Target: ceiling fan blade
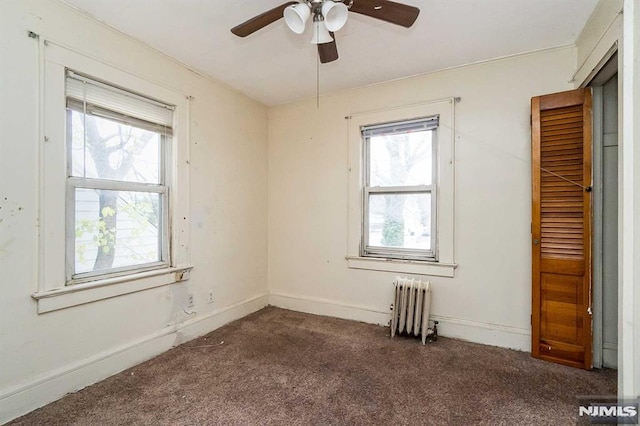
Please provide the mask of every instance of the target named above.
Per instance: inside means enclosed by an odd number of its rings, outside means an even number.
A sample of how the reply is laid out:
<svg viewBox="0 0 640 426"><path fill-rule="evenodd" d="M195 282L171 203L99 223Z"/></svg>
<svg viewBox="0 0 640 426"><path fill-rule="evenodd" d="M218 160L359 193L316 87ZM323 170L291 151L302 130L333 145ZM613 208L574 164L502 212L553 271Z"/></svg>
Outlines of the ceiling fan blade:
<svg viewBox="0 0 640 426"><path fill-rule="evenodd" d="M328 43L318 44L318 52L321 63L326 63L334 61L338 59L338 52L334 32L329 32L333 39L333 41Z"/></svg>
<svg viewBox="0 0 640 426"><path fill-rule="evenodd" d="M419 8L387 0L353 0L350 11L398 25L408 28L412 26L416 20L420 12ZM348 4L349 0L343 1Z"/></svg>
<svg viewBox="0 0 640 426"><path fill-rule="evenodd" d="M256 16L237 26L231 29L231 32L237 36L241 37L245 37L265 27L283 17L284 9L290 5L293 5L299 3L296 1L290 1Z"/></svg>

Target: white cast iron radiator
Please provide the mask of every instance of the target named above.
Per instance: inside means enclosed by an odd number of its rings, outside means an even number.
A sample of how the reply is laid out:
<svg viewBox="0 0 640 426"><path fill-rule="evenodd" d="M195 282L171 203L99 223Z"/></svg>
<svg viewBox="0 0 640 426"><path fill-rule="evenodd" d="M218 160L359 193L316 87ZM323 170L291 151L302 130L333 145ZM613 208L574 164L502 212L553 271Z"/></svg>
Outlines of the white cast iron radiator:
<svg viewBox="0 0 640 426"><path fill-rule="evenodd" d="M407 335L421 336L424 345L428 336L433 341L437 340L437 322L434 322L433 330L428 327L429 320L431 293L431 286L429 281L423 281L419 279L413 279L396 277L394 283L394 302L392 306L391 331L391 338L398 334L406 333Z"/></svg>

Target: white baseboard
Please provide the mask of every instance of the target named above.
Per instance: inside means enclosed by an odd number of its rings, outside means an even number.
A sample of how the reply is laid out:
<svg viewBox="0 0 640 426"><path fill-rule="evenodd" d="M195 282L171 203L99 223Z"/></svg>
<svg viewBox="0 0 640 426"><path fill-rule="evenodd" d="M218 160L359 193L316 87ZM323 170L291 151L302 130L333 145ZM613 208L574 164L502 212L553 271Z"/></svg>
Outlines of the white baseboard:
<svg viewBox="0 0 640 426"><path fill-rule="evenodd" d="M180 324L176 338L175 346L176 346L208 333L224 325L236 320L244 317L261 309L268 305L268 293L265 292L261 294L207 314L207 315L188 320Z"/></svg>
<svg viewBox="0 0 640 426"><path fill-rule="evenodd" d="M68 393L76 391L143 362L187 341L208 333L232 321L240 319L268 305L268 294L264 293L235 304L165 329L122 346L96 355L90 358L54 371L28 383L5 390L0 395L0 425L56 400Z"/></svg>
<svg viewBox="0 0 640 426"><path fill-rule="evenodd" d="M528 329L461 319L438 315L430 315L431 319L439 322L438 327L438 335L445 337L449 337L482 344L501 347L523 351L527 352L531 352L531 331Z"/></svg>
<svg viewBox="0 0 640 426"><path fill-rule="evenodd" d="M531 346L529 329L479 322L431 314L430 318L439 322L438 327L439 336L449 337L494 346L509 348L529 352ZM387 326L390 319L390 312L378 308L344 303L333 300L312 297L292 295L278 292L269 292L269 304L274 306L296 311L340 318Z"/></svg>
<svg viewBox="0 0 640 426"><path fill-rule="evenodd" d="M269 305L300 312L352 320L368 323L387 326L390 319L390 311L385 312L377 308L369 307L362 305L347 304L333 300L303 296L297 296L275 292L269 292Z"/></svg>

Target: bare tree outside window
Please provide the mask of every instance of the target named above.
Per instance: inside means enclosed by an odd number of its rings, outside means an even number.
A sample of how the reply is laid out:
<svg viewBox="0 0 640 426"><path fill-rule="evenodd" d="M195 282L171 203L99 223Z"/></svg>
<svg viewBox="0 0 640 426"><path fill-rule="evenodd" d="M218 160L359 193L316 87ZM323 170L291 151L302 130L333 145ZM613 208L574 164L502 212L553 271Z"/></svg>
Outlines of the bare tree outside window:
<svg viewBox="0 0 640 426"><path fill-rule="evenodd" d="M77 272L108 270L116 265L123 266L125 256L133 263L159 260L157 239L160 220L159 213L159 197L151 194L123 191L96 189L76 189L75 247ZM149 131L71 110L68 111L72 132L72 175L100 179L154 183L158 183L158 163L160 144L160 135ZM93 258L93 266L89 266Z"/></svg>
<svg viewBox="0 0 640 426"><path fill-rule="evenodd" d="M90 188L75 188L75 273L109 270L113 268L152 262L161 260L159 239L161 235L161 199L158 193ZM160 184L162 136L151 131L69 109L68 122L71 133L71 177L101 180L154 184Z"/></svg>

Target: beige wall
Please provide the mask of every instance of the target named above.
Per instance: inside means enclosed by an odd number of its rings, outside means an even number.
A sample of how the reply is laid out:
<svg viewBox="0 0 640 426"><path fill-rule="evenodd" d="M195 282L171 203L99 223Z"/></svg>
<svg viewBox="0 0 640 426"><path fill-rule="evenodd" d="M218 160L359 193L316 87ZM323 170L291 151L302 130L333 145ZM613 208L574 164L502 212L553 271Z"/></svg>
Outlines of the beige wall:
<svg viewBox="0 0 640 426"><path fill-rule="evenodd" d="M348 125L345 116L364 111L381 109L458 96L463 99L455 106L455 262L459 264L454 278L432 277L433 289L432 314L439 320L442 334L490 344L530 350L531 281L530 220L530 97L570 89L569 81L575 70L575 48L564 48L518 56L320 97L320 107L312 100L271 108L269 114L269 281L271 303L279 306L376 323L387 323L394 273L349 269L346 262L347 240Z"/></svg>
<svg viewBox="0 0 640 426"><path fill-rule="evenodd" d="M0 4L0 164L0 301L0 423L157 354L184 340L205 332L267 304L267 279L267 111L265 107L218 83L201 77L172 60L56 2L47 0L3 0ZM190 104L190 141L190 174L191 213L189 217L191 262L194 266L190 280L183 282L39 315L31 294L37 290L38 240L38 72L38 41L26 36L29 30L69 48L160 85L194 97ZM187 294L194 295L195 309L185 312ZM207 301L208 291L214 292L214 304Z"/></svg>

